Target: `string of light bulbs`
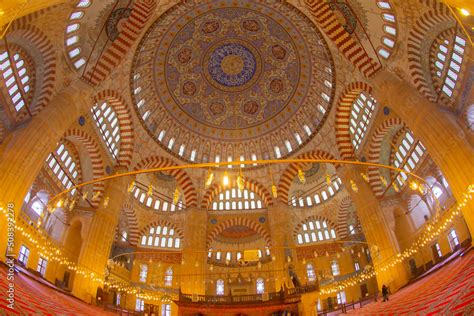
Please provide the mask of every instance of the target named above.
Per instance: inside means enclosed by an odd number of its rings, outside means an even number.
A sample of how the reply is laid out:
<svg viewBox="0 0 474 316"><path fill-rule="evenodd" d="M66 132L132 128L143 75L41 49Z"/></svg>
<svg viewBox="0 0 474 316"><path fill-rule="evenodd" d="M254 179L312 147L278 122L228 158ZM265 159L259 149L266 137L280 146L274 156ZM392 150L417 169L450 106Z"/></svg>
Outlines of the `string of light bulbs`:
<svg viewBox="0 0 474 316"><path fill-rule="evenodd" d="M208 172L205 183L207 187L211 185L214 179L214 175L211 168L217 165L221 166L255 164L269 164L294 163L298 164L311 163L324 163L372 166L394 170L408 174L414 179L409 184L410 188L422 192L426 190L424 179L410 172L392 166L356 161L328 160L322 159L288 159L284 160L243 161L199 164L175 166L133 171L109 176L78 184L58 194L51 199L53 203L53 212L55 207L61 207L68 204L68 199L62 201L61 197L73 190L98 182L110 180L115 178L140 174L174 170L178 169L207 168ZM377 270L384 271L393 267L417 252L428 243L439 235L456 217L472 198L474 191L474 185L470 185L462 200L457 207L445 212L442 217L437 216L434 222L427 225L420 238L410 247L403 252L398 254L395 258L376 266L376 270L370 266L363 272L346 280L327 286L320 290L322 294L337 292L346 287L355 285L377 275ZM142 288L131 286L112 278L107 282L104 275L100 275L78 265L63 255L61 249L50 241L48 236L40 235L41 241L37 239L23 227L15 223L15 228L36 247L42 256L49 260L55 261L65 266L69 269L102 285L116 288L128 293L135 294L139 293L151 300L161 300L161 297L151 293L146 294ZM245 179L240 168L237 180L238 185L243 187ZM297 175L301 183L305 183L306 179L303 171L298 167ZM228 185L230 181L227 170L224 171L223 184ZM354 192L359 192L356 183L350 178L351 188ZM272 197L278 197L272 180ZM369 181L367 174L361 173L362 178L367 182ZM109 197L105 197L102 204L107 207ZM7 211L0 204L0 210L7 217ZM176 189L173 198L179 197L179 189ZM128 189L129 193L133 188L134 182L133 180ZM153 188L151 184L148 190L152 192ZM51 211L51 206L47 209Z"/></svg>
<svg viewBox="0 0 474 316"><path fill-rule="evenodd" d="M456 206L445 212L442 216L438 217L436 222L428 224L417 241L404 251L385 262L379 264L375 268L369 265L365 270L358 274L343 281L324 286L320 290L320 294L330 294L338 292L348 287L356 285L376 276L379 272L377 270L384 272L407 259L440 235L460 214L463 209L467 206L469 201L473 199L474 193L474 184L468 186L461 202ZM117 279L110 275L110 280L105 281L105 275L100 275L91 271L84 267L78 265L64 256L60 248L52 243L47 236L41 234L39 240L20 225L15 222L15 229L21 233L23 237L27 238L38 250L41 256L48 260L55 261L64 266L68 269L101 285L123 292L130 294L136 294L138 297L152 301L163 301L163 296L170 294L158 294L147 291L139 287L131 285ZM6 209L0 206L1 213L8 217ZM170 296L165 297L171 300ZM32 232L37 234L37 231Z"/></svg>

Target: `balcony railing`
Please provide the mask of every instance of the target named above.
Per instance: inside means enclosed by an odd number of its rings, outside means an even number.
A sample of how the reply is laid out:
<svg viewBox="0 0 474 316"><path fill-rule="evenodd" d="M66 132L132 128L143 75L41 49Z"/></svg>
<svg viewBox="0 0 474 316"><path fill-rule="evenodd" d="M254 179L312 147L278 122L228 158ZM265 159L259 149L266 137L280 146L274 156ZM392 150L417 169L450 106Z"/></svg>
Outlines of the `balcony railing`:
<svg viewBox="0 0 474 316"><path fill-rule="evenodd" d="M179 293L179 302L186 303L217 305L243 305L262 304L262 302L275 303L291 303L298 302L302 294L317 291L319 291L319 287L316 283L315 285L310 285L282 290L278 292L272 292L264 294L254 294L233 296L233 295L222 296L212 295L200 295Z"/></svg>

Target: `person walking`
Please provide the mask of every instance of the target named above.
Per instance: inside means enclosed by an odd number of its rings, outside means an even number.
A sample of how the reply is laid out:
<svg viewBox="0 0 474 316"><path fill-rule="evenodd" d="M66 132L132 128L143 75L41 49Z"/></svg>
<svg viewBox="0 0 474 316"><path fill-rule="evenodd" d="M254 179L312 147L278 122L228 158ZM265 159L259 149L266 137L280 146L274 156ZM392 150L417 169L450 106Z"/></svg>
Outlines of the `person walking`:
<svg viewBox="0 0 474 316"><path fill-rule="evenodd" d="M382 290L383 302L384 302L389 300L388 295L388 288L385 284L382 286Z"/></svg>

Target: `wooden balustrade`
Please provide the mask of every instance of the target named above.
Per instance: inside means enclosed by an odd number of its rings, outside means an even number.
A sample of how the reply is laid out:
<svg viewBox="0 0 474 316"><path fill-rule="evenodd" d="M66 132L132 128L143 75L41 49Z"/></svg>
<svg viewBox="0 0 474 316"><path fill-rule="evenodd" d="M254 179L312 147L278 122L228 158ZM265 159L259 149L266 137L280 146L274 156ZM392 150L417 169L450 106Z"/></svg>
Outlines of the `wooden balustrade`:
<svg viewBox="0 0 474 316"><path fill-rule="evenodd" d="M233 296L234 295L198 295L179 293L179 302L202 304L221 305L236 305L243 304L241 305L261 304L264 302L280 302L291 303L299 301L302 294L317 291L319 291L318 283L313 285L310 285L282 290L278 292L272 292L265 294L253 294Z"/></svg>

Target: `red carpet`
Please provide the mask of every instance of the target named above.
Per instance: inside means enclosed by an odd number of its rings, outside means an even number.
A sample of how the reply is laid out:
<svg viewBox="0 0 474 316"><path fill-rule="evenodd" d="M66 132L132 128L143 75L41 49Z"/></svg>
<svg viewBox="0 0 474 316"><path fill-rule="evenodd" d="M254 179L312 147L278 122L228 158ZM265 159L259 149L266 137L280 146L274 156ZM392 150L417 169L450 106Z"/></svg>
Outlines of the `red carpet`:
<svg viewBox="0 0 474 316"><path fill-rule="evenodd" d="M471 251L463 257L458 257L440 269L391 295L388 302L376 302L366 305L362 309L347 311L351 314L370 315L399 315L403 314L420 315L474 315L474 251Z"/></svg>
<svg viewBox="0 0 474 316"><path fill-rule="evenodd" d="M116 315L105 311L97 307L91 306L79 300L69 296L29 278L22 274L15 274L15 308L13 311L7 307L8 303L6 295L8 284L5 266L0 266L0 315Z"/></svg>
<svg viewBox="0 0 474 316"><path fill-rule="evenodd" d="M457 258L439 270L404 288L391 296L388 302L371 303L358 310L349 310L348 313L363 315L399 315L403 314L424 315L474 315L474 250L462 257ZM5 294L7 289L6 268L2 266L0 270L0 290L2 294L0 298L0 314L13 315L115 315L99 308L85 304L81 301L46 286L22 274L15 274L15 297L16 303L15 310L9 310Z"/></svg>

